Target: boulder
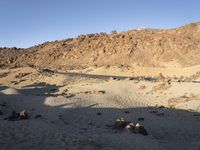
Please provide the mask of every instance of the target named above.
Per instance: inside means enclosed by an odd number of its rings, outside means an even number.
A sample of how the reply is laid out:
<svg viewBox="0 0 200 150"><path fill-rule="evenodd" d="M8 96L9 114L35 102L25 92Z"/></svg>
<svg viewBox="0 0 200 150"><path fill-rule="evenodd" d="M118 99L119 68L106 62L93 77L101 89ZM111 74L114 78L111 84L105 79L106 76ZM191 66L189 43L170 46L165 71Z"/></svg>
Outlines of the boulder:
<svg viewBox="0 0 200 150"><path fill-rule="evenodd" d="M5 118L10 121L14 121L28 119L29 118L28 114L26 110L24 110L18 113L15 111L14 110L8 118Z"/></svg>
<svg viewBox="0 0 200 150"><path fill-rule="evenodd" d="M138 123L135 125L134 131L133 132L137 134L148 135L148 134L145 128L143 127L145 126L143 126Z"/></svg>
<svg viewBox="0 0 200 150"><path fill-rule="evenodd" d="M125 121L124 118L118 118L115 122L112 128L115 129L122 129L126 127L126 126L132 122L129 121Z"/></svg>

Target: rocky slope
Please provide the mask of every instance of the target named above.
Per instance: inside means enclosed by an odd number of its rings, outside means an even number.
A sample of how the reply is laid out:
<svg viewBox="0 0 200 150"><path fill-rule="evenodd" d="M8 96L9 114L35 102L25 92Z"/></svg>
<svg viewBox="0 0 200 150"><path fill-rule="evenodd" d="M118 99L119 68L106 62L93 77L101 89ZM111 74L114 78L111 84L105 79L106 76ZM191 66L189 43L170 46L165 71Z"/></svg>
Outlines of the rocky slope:
<svg viewBox="0 0 200 150"><path fill-rule="evenodd" d="M47 68L73 69L78 68L86 68L92 66L134 66L132 65L151 67L164 67L171 62L175 62L183 67L195 65L200 65L200 23L193 23L179 28L167 30L154 30L150 29L132 30L125 32L118 33L114 30L111 34L101 33L95 34L81 35L76 38L63 40L61 41L48 42L25 49L9 48L0 48L0 66L22 66L33 65L38 67Z"/></svg>

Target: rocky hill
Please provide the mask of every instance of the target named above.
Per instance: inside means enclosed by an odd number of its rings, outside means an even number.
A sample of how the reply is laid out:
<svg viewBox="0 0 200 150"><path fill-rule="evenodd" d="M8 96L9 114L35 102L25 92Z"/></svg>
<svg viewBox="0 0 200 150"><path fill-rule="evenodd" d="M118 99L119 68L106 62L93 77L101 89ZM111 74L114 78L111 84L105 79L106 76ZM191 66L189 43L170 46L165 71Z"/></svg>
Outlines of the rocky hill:
<svg viewBox="0 0 200 150"><path fill-rule="evenodd" d="M114 30L111 34L101 33L95 34L81 35L76 38L67 39L62 41L46 42L42 44L25 49L9 48L0 48L0 66L22 66L33 65L38 67L47 68L73 69L90 67L91 66L130 66L134 65L152 67L165 67L167 63L175 62L184 67L186 66L199 65L200 63L200 23L192 23L179 28L167 30L158 30L148 29L132 30L125 32L118 33Z"/></svg>

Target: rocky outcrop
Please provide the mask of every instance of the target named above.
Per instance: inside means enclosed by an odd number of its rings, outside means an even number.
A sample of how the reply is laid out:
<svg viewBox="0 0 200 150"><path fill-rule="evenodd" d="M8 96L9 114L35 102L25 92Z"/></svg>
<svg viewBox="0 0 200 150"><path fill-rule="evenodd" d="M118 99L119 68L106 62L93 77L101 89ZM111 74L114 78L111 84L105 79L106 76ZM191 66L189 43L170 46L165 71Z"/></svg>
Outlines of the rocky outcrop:
<svg viewBox="0 0 200 150"><path fill-rule="evenodd" d="M95 34L81 35L76 38L63 40L61 41L48 42L25 49L9 48L0 48L0 66L35 66L43 68L50 68L73 69L83 68L91 66L105 66L120 65L128 66L133 65L152 67L164 67L166 63L174 61L183 66L200 65L200 23L193 23L179 28L167 30L154 30L150 29L132 30L125 32L118 33L114 30L111 34L101 33Z"/></svg>

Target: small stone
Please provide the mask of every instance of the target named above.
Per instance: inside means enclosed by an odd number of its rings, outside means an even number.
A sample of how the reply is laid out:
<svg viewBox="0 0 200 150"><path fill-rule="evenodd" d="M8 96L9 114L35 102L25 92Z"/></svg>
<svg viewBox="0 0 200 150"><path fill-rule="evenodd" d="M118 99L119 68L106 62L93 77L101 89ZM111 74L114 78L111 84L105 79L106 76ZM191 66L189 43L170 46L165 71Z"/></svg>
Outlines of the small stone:
<svg viewBox="0 0 200 150"><path fill-rule="evenodd" d="M99 91L98 92L98 93L103 94L107 93L105 92L107 91L101 90Z"/></svg>
<svg viewBox="0 0 200 150"><path fill-rule="evenodd" d="M124 111L124 113L129 114L131 112L127 111Z"/></svg>
<svg viewBox="0 0 200 150"><path fill-rule="evenodd" d="M98 112L97 111L97 115L100 116L102 115L102 113Z"/></svg>
<svg viewBox="0 0 200 150"><path fill-rule="evenodd" d="M134 133L139 133L140 124L138 123L137 123L134 130Z"/></svg>
<svg viewBox="0 0 200 150"><path fill-rule="evenodd" d="M135 80L135 78L133 77L129 77L128 80Z"/></svg>
<svg viewBox="0 0 200 150"><path fill-rule="evenodd" d="M115 77L110 77L110 80L117 80L117 78Z"/></svg>
<svg viewBox="0 0 200 150"><path fill-rule="evenodd" d="M28 114L26 110L24 110L19 113L19 117L21 120L28 119Z"/></svg>

